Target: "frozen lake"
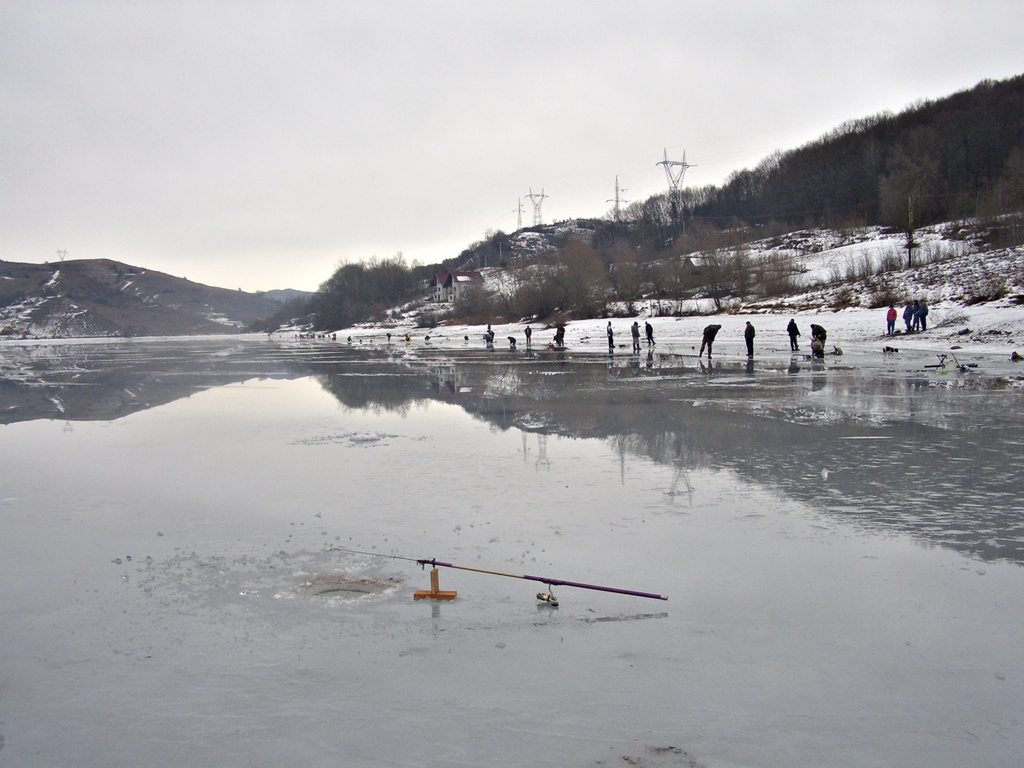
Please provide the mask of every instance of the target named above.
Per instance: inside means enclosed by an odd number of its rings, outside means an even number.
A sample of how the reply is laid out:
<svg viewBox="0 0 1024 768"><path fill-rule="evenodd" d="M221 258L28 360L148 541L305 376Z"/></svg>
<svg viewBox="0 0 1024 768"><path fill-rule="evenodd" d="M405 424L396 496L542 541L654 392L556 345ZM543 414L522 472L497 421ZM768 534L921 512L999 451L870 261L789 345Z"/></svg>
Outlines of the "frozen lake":
<svg viewBox="0 0 1024 768"><path fill-rule="evenodd" d="M819 365L782 356L748 365L734 357L701 369L693 357L465 351L236 339L0 344L0 766L577 766L718 767L1022 765L1024 730L1024 506L1021 502L1022 391L982 376L926 370L934 355L880 362L853 351ZM665 594L668 602L557 586L558 608L537 601L543 583L441 568L440 588L459 591L453 602L412 599L430 580L415 560L433 558L462 565Z"/></svg>

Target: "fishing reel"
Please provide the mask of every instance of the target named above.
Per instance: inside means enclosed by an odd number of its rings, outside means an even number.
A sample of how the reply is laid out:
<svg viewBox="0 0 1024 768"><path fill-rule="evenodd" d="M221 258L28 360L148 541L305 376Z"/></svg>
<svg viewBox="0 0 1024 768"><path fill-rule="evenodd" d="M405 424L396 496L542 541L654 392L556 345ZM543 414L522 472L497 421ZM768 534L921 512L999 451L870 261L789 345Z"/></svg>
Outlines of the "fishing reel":
<svg viewBox="0 0 1024 768"><path fill-rule="evenodd" d="M553 587L548 583L548 592L539 592L536 596L538 600L547 604L553 607L558 607L559 603L553 592Z"/></svg>

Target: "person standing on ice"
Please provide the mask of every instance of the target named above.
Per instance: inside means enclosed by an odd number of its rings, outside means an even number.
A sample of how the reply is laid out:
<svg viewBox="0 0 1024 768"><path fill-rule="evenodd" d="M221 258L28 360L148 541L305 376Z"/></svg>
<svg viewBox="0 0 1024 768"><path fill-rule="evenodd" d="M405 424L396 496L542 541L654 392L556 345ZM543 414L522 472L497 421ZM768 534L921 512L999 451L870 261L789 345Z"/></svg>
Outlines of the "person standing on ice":
<svg viewBox="0 0 1024 768"><path fill-rule="evenodd" d="M908 301L903 309L903 323L906 327L906 332L910 334L910 327L913 323L913 305Z"/></svg>
<svg viewBox="0 0 1024 768"><path fill-rule="evenodd" d="M890 305L886 314L887 330L887 335L892 336L895 332L895 325L898 315L897 311L893 305Z"/></svg>
<svg viewBox="0 0 1024 768"><path fill-rule="evenodd" d="M655 346L654 335L654 331L653 327L648 320L645 324L646 341L648 346Z"/></svg>
<svg viewBox="0 0 1024 768"><path fill-rule="evenodd" d="M703 334L702 342L698 357L701 357L706 346L707 347L708 353L708 359L710 360L712 353L712 346L718 331L723 327L719 324L712 324L705 327Z"/></svg>
<svg viewBox="0 0 1024 768"><path fill-rule="evenodd" d="M747 351L747 357L753 357L754 354L753 349L754 340L756 333L755 329L751 322L747 320L745 328L744 335Z"/></svg>
<svg viewBox="0 0 1024 768"><path fill-rule="evenodd" d="M607 323L606 334L607 334L608 346L610 352L613 351L614 346L613 333L612 325L610 321Z"/></svg>
<svg viewBox="0 0 1024 768"><path fill-rule="evenodd" d="M796 339L801 335L794 319L791 318L787 326L787 332L789 336L791 348L791 351L798 351L799 347Z"/></svg>
<svg viewBox="0 0 1024 768"><path fill-rule="evenodd" d="M565 333L566 331L564 323L557 323L554 339L554 345L559 348L564 347Z"/></svg>
<svg viewBox="0 0 1024 768"><path fill-rule="evenodd" d="M927 317L929 310L925 300L921 300L917 310L917 320L921 331L927 331Z"/></svg>
<svg viewBox="0 0 1024 768"><path fill-rule="evenodd" d="M633 353L640 353L640 330L638 321L634 321L631 327L632 345Z"/></svg>
<svg viewBox="0 0 1024 768"><path fill-rule="evenodd" d="M913 333L913 304L908 301L903 309L903 323L906 324L906 333Z"/></svg>
<svg viewBox="0 0 1024 768"><path fill-rule="evenodd" d="M526 341L526 346L529 350L531 347L532 330L530 326L531 325L527 325L524 330L525 339Z"/></svg>

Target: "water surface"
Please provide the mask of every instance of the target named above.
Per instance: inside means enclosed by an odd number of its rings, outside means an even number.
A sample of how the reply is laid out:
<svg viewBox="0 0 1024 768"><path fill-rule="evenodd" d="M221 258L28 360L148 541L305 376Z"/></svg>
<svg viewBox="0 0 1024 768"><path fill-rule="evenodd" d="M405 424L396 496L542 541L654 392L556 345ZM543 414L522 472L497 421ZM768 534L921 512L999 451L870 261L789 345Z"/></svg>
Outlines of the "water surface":
<svg viewBox="0 0 1024 768"><path fill-rule="evenodd" d="M15 765L390 765L587 766L617 764L723 766L1021 764L1024 675L1020 645L1024 620L1019 391L980 377L942 377L905 362L885 368L859 361L722 363L709 368L675 355L625 356L381 348L237 338L0 346L0 575L3 620L0 624L0 761ZM443 568L440 585L460 593L454 602L414 601L429 579L416 558L667 594L668 603L558 586L559 608L536 602L536 582Z"/></svg>

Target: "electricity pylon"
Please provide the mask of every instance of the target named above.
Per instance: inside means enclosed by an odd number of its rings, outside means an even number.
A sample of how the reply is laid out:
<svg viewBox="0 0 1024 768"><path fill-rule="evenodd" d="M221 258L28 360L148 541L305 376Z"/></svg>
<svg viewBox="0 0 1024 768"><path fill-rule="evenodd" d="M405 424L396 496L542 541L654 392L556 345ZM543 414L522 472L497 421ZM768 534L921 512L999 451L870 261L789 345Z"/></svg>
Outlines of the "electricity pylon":
<svg viewBox="0 0 1024 768"><path fill-rule="evenodd" d="M682 161L674 161L667 158L667 147L664 151L664 160L656 163L664 168L669 185L670 213L672 220L676 221L682 214L681 196L684 176L688 168L695 167L687 163L685 149Z"/></svg>
<svg viewBox="0 0 1024 768"><path fill-rule="evenodd" d="M531 187L528 196L532 202L534 211L533 216L533 226L542 225L542 220L541 207L544 199L548 197L543 190L538 194L533 193Z"/></svg>
<svg viewBox="0 0 1024 768"><path fill-rule="evenodd" d="M614 203L613 215L615 223L616 222L620 221L620 205L629 201L622 198L620 193L627 190L619 188L619 182L616 174L615 181L615 198L605 201Z"/></svg>

